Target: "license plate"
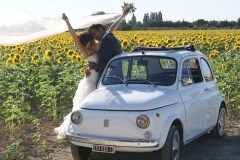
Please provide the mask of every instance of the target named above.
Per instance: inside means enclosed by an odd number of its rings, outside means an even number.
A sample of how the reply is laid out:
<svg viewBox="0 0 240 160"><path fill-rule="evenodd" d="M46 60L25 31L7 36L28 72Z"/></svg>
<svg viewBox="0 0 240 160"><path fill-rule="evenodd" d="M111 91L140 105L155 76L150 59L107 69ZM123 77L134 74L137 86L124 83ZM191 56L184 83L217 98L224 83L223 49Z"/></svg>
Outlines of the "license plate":
<svg viewBox="0 0 240 160"><path fill-rule="evenodd" d="M110 146L100 145L93 145L92 150L94 152L98 152L111 153L115 153L115 149L114 146Z"/></svg>

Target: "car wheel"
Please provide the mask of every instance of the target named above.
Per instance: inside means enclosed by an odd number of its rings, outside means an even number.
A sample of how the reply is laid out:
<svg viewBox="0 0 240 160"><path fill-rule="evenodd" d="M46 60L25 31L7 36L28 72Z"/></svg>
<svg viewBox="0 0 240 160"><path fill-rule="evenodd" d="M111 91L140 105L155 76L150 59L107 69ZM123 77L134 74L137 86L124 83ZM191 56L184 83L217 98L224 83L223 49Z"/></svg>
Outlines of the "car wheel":
<svg viewBox="0 0 240 160"><path fill-rule="evenodd" d="M167 139L162 149L161 148L162 154L162 160L178 160L180 159L181 143L180 135L177 127L173 125L170 128L167 138Z"/></svg>
<svg viewBox="0 0 240 160"><path fill-rule="evenodd" d="M225 107L222 105L220 108L218 116L218 118L217 122L215 126L212 130L211 133L214 137L218 138L223 136L225 132L226 119L226 115L227 116Z"/></svg>
<svg viewBox="0 0 240 160"><path fill-rule="evenodd" d="M89 148L81 147L70 143L71 150L73 159L76 160L88 160L91 154L91 149Z"/></svg>

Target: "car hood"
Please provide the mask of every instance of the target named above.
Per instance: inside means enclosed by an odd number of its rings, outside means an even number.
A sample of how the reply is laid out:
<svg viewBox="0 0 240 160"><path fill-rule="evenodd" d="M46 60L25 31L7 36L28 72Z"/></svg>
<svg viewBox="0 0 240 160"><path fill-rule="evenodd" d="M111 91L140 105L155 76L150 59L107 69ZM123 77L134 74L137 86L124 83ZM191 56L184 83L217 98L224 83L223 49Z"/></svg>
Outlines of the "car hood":
<svg viewBox="0 0 240 160"><path fill-rule="evenodd" d="M137 88L132 88L128 86L129 87L119 87L105 88L101 88L96 90L90 94L82 101L81 106L82 109L88 109L111 110L148 110L157 108L162 107L176 103L177 103L177 94L175 90L171 89L161 89L158 87L147 87L141 88L135 89Z"/></svg>

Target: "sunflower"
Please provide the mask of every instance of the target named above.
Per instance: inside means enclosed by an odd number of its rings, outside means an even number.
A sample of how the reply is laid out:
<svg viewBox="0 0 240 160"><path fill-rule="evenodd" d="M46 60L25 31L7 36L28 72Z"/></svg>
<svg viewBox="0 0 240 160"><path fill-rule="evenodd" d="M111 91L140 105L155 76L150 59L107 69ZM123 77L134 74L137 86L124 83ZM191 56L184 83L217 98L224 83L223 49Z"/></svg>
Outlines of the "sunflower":
<svg viewBox="0 0 240 160"><path fill-rule="evenodd" d="M226 44L225 46L225 50L229 50L229 44Z"/></svg>
<svg viewBox="0 0 240 160"><path fill-rule="evenodd" d="M51 50L46 50L45 53L45 57L48 59L52 59L53 58L53 54Z"/></svg>
<svg viewBox="0 0 240 160"><path fill-rule="evenodd" d="M138 40L136 39L138 38L136 34L134 34L134 40Z"/></svg>
<svg viewBox="0 0 240 160"><path fill-rule="evenodd" d="M88 61L86 60L85 59L83 63L86 67L88 65Z"/></svg>
<svg viewBox="0 0 240 160"><path fill-rule="evenodd" d="M11 58L8 58L6 61L6 66L8 66L10 62L12 62Z"/></svg>
<svg viewBox="0 0 240 160"><path fill-rule="evenodd" d="M61 59L60 57L57 62L59 64L61 64L63 61L62 57Z"/></svg>
<svg viewBox="0 0 240 160"><path fill-rule="evenodd" d="M15 54L14 57L15 58L19 60L21 57L19 54Z"/></svg>
<svg viewBox="0 0 240 160"><path fill-rule="evenodd" d="M167 42L169 44L173 42L171 39L168 39Z"/></svg>
<svg viewBox="0 0 240 160"><path fill-rule="evenodd" d="M76 54L73 54L72 58L73 60L77 60L77 58Z"/></svg>
<svg viewBox="0 0 240 160"><path fill-rule="evenodd" d="M32 61L39 61L40 57L38 54L34 54L36 55L32 56Z"/></svg>
<svg viewBox="0 0 240 160"><path fill-rule="evenodd" d="M125 39L122 43L123 48L127 48L128 44L128 41L126 40Z"/></svg>
<svg viewBox="0 0 240 160"><path fill-rule="evenodd" d="M21 53L24 54L25 54L26 50L25 48L22 48Z"/></svg>
<svg viewBox="0 0 240 160"><path fill-rule="evenodd" d="M204 42L208 39L206 37L202 37L202 41Z"/></svg>
<svg viewBox="0 0 240 160"><path fill-rule="evenodd" d="M150 42L149 44L148 42L147 47L153 47L153 46Z"/></svg>
<svg viewBox="0 0 240 160"><path fill-rule="evenodd" d="M74 51L73 50L69 50L67 54L68 57L71 58L72 58L73 54L74 56ZM66 48L68 50L66 47L65 50L66 52Z"/></svg>
<svg viewBox="0 0 240 160"><path fill-rule="evenodd" d="M10 58L12 58L13 59L15 55L16 54L12 53L10 54Z"/></svg>
<svg viewBox="0 0 240 160"><path fill-rule="evenodd" d="M184 41L183 43L184 47L186 45L188 45L188 41Z"/></svg>
<svg viewBox="0 0 240 160"><path fill-rule="evenodd" d="M240 43L236 43L234 46L234 49L238 52L240 52Z"/></svg>
<svg viewBox="0 0 240 160"><path fill-rule="evenodd" d="M82 58L79 56L77 56L77 62L81 63L82 62Z"/></svg>
<svg viewBox="0 0 240 160"><path fill-rule="evenodd" d="M16 49L16 50L20 52L22 49L19 45Z"/></svg>
<svg viewBox="0 0 240 160"><path fill-rule="evenodd" d="M0 47L4 50L7 48L4 46Z"/></svg>
<svg viewBox="0 0 240 160"><path fill-rule="evenodd" d="M40 51L41 49L40 45L39 47L38 45L36 48L37 51Z"/></svg>
<svg viewBox="0 0 240 160"><path fill-rule="evenodd" d="M190 40L193 42L197 39L194 37Z"/></svg>
<svg viewBox="0 0 240 160"><path fill-rule="evenodd" d="M219 54L219 51L217 50L212 50L213 51L210 53L216 54L214 55Z"/></svg>
<svg viewBox="0 0 240 160"><path fill-rule="evenodd" d="M178 41L179 43L183 41L183 39L179 38Z"/></svg>
<svg viewBox="0 0 240 160"><path fill-rule="evenodd" d="M31 54L29 55L31 55L35 54L34 53L33 49L32 51L31 49L29 53Z"/></svg>
<svg viewBox="0 0 240 160"><path fill-rule="evenodd" d="M19 59L15 58L11 61L15 64L19 63Z"/></svg>
<svg viewBox="0 0 240 160"><path fill-rule="evenodd" d="M235 41L240 42L240 37L237 37L237 40Z"/></svg>
<svg viewBox="0 0 240 160"><path fill-rule="evenodd" d="M235 45L234 49L238 52L240 52L240 46Z"/></svg>
<svg viewBox="0 0 240 160"><path fill-rule="evenodd" d="M82 74L80 75L85 74L85 70L82 68L81 70L80 68L80 74Z"/></svg>
<svg viewBox="0 0 240 160"><path fill-rule="evenodd" d="M209 56L210 59L213 59L215 57L215 53L210 53Z"/></svg>
<svg viewBox="0 0 240 160"><path fill-rule="evenodd" d="M222 65L222 69L226 70L227 69L227 65L223 63Z"/></svg>
<svg viewBox="0 0 240 160"><path fill-rule="evenodd" d="M141 37L138 41L139 44L142 44L144 41L143 37L142 39Z"/></svg>
<svg viewBox="0 0 240 160"><path fill-rule="evenodd" d="M65 48L64 51L67 52L70 50L67 48Z"/></svg>
<svg viewBox="0 0 240 160"><path fill-rule="evenodd" d="M156 47L158 47L162 46L161 40L160 42L159 40L156 44Z"/></svg>
<svg viewBox="0 0 240 160"><path fill-rule="evenodd" d="M61 54L63 52L61 50L57 50L57 54Z"/></svg>

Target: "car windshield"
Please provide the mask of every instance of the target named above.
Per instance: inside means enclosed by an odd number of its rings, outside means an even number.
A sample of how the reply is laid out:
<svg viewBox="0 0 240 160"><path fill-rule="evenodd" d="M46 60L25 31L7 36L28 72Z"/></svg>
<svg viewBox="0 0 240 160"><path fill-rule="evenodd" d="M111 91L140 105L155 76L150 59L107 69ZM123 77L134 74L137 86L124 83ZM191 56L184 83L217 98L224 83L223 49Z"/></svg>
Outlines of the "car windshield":
<svg viewBox="0 0 240 160"><path fill-rule="evenodd" d="M134 57L129 57L119 58L114 60L109 64L107 69L103 77L102 84L104 85L125 84L125 85L132 84L148 84L156 86L156 85L167 86L173 85L175 83L177 70L177 63L175 59L167 57L157 56L136 56Z"/></svg>

